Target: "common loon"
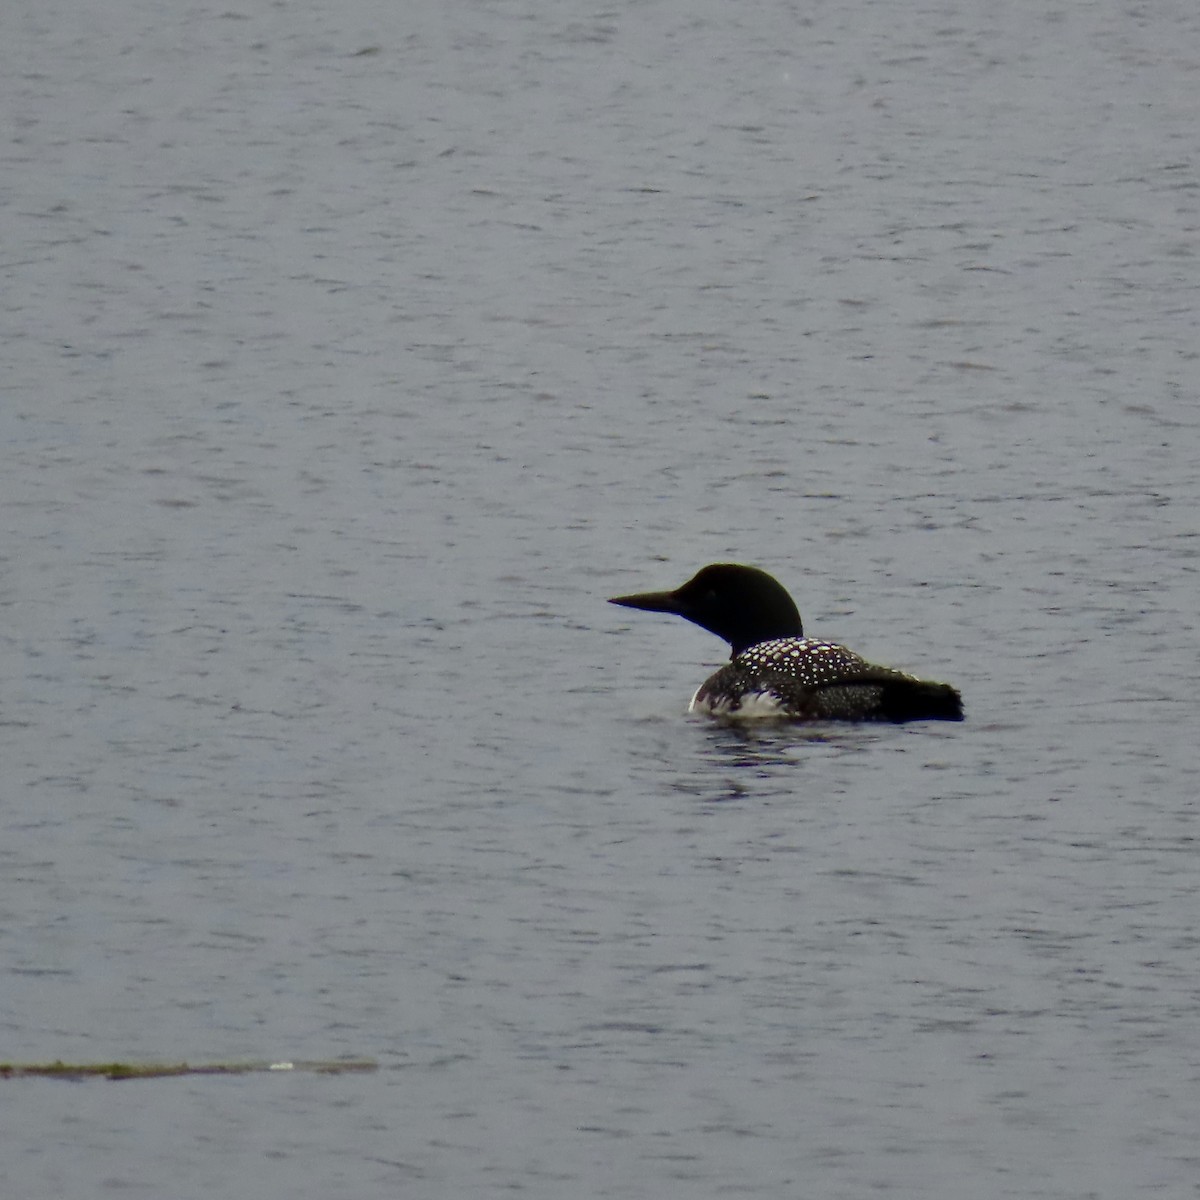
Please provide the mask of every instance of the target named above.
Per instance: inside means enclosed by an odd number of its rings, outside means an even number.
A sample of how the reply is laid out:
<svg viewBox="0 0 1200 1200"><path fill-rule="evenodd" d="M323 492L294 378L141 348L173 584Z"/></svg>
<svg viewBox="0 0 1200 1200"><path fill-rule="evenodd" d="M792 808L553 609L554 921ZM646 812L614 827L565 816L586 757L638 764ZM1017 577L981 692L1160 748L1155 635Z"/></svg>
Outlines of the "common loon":
<svg viewBox="0 0 1200 1200"><path fill-rule="evenodd" d="M688 710L724 717L765 716L798 720L905 721L926 719L963 720L960 692L948 684L923 680L890 668L873 665L843 646L805 637L797 607L786 590L771 576L755 567L713 563L674 591L645 593L612 598L610 602L625 607L679 615L728 641L732 650L731 661L703 683L693 697Z"/></svg>

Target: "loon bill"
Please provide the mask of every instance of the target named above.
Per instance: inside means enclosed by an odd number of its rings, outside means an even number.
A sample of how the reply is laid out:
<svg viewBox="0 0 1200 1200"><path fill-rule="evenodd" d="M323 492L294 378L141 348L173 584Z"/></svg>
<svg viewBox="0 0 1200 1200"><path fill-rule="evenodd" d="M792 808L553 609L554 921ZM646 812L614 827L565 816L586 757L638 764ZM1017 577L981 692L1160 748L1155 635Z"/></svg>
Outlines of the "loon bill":
<svg viewBox="0 0 1200 1200"><path fill-rule="evenodd" d="M724 639L731 645L731 661L703 683L693 697L688 710L721 717L769 717L802 720L888 721L963 720L961 694L949 684L924 680L891 668L872 664L845 647L804 636L799 612L789 593L771 576L755 567L713 563L675 590L612 597L611 603L629 608L679 615Z"/></svg>

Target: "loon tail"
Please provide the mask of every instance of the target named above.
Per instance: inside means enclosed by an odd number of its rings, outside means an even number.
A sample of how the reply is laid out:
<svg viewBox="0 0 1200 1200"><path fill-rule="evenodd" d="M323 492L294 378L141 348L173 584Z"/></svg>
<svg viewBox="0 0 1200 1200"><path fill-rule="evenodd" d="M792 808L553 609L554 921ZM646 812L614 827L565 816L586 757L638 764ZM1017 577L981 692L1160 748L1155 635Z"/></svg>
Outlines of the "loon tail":
<svg viewBox="0 0 1200 1200"><path fill-rule="evenodd" d="M952 685L910 678L888 681L883 686L879 702L879 712L885 719L897 722L931 719L954 721L962 721L964 717L960 693Z"/></svg>

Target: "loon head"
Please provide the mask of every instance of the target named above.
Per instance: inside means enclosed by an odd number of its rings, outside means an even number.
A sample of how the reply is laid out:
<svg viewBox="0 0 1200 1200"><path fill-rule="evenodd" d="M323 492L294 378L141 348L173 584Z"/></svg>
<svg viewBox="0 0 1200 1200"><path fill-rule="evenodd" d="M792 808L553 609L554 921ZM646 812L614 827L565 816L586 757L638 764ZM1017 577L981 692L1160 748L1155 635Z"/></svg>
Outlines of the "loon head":
<svg viewBox="0 0 1200 1200"><path fill-rule="evenodd" d="M625 607L679 615L729 642L734 656L750 646L772 639L803 636L800 614L790 595L773 577L756 568L733 564L713 564L702 569L691 579L673 591L646 593L612 598L609 602Z"/></svg>

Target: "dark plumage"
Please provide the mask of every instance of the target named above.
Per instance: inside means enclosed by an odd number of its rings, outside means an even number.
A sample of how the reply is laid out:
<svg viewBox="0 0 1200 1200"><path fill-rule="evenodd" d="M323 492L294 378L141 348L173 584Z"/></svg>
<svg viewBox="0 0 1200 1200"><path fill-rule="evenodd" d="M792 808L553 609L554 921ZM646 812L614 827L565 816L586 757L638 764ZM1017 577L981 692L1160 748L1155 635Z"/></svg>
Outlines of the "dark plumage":
<svg viewBox="0 0 1200 1200"><path fill-rule="evenodd" d="M706 680L691 699L690 710L728 717L771 716L799 720L907 721L924 719L963 720L959 691L947 684L923 680L894 669L873 665L843 646L804 637L800 615L790 595L773 577L755 568L731 564L716 564L705 567L677 590L612 598L611 603L631 608L677 614L728 641L732 650L731 662Z"/></svg>

